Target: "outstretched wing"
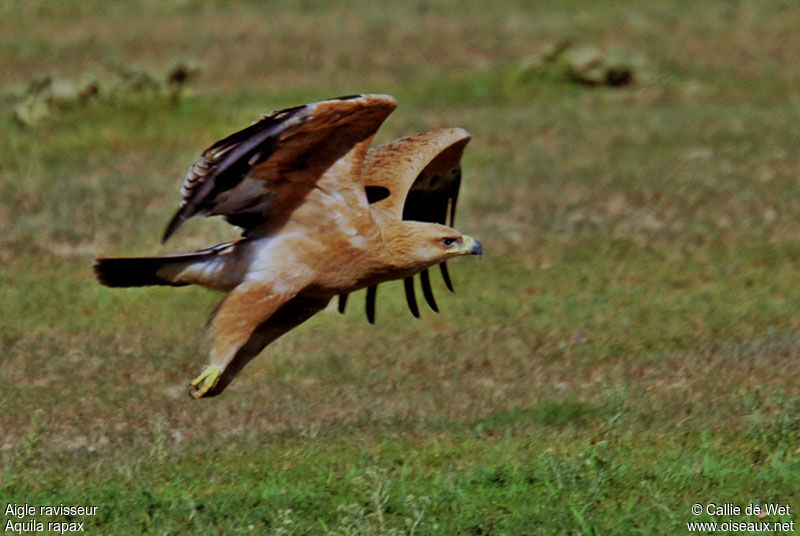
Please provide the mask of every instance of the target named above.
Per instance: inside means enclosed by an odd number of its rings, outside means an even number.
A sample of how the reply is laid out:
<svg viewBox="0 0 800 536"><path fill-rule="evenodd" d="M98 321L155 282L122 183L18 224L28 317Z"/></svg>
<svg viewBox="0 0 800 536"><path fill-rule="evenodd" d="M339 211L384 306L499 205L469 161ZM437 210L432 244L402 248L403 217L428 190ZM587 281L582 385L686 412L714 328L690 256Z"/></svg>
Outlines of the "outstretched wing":
<svg viewBox="0 0 800 536"><path fill-rule="evenodd" d="M373 189L376 200L370 207L383 217L401 219L417 219L409 216L439 213L440 196L418 196L413 192L422 192L451 190L454 183L457 192L458 186L451 176L460 168L460 160L466 145L470 139L469 133L462 128L448 128L431 130L399 139L369 151L364 161L364 182L368 192ZM425 219L420 221L439 221L439 219Z"/></svg>
<svg viewBox="0 0 800 536"><path fill-rule="evenodd" d="M249 231L255 228L280 224L298 206L328 168L346 155L357 160L364 157L369 142L377 129L396 106L396 101L388 95L354 95L285 109L263 117L251 126L232 134L210 146L190 168L181 189L183 199L178 210L166 228L162 241L167 240L186 220L195 215L222 215L230 223ZM363 186L357 173L350 184L341 186L363 197ZM352 169L360 169L361 161L352 162ZM356 146L362 150L352 151Z"/></svg>
<svg viewBox="0 0 800 536"><path fill-rule="evenodd" d="M432 130L397 140L369 151L364 161L363 174L366 193L372 210L380 217L438 223L453 226L461 179L460 161L465 147L470 139L469 132L459 128ZM420 275L423 294L431 309L439 312L432 290L428 271L424 270ZM409 308L415 317L419 317L413 278L404 279L404 287ZM367 315L370 322L374 322L376 287L370 287L367 292ZM441 262L440 267L443 278L448 289L453 290L446 264ZM345 295L339 297L339 310L344 311L346 299Z"/></svg>

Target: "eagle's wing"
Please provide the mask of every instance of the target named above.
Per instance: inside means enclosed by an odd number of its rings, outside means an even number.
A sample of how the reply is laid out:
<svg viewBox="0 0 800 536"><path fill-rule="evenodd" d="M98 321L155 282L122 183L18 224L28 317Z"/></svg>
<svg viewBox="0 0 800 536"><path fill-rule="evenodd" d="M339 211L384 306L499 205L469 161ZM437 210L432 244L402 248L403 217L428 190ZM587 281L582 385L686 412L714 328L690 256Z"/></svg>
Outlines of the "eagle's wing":
<svg viewBox="0 0 800 536"><path fill-rule="evenodd" d="M453 226L461 178L460 162L464 149L470 138L469 132L459 128L431 130L399 139L369 151L363 165L364 184L371 209L380 217L438 223ZM433 311L438 311L431 287L428 271L424 270L420 275L424 297ZM410 310L415 317L419 316L412 276L404 280L405 293ZM367 293L367 316L370 323L374 322L376 287L369 287ZM441 263L440 267L445 284L452 292L453 288L445 262ZM344 311L347 295L339 297L339 310Z"/></svg>
<svg viewBox="0 0 800 536"><path fill-rule="evenodd" d="M181 189L183 201L166 229L162 240L167 240L185 220L195 215L222 215L230 223L246 230L280 224L298 206L328 168L347 154L348 159L362 159L373 134L396 106L395 98L385 95L354 95L285 109L263 117L251 126L232 134L209 147L191 167ZM355 173L348 184L341 184L341 195L353 195L355 202L364 201L364 190L360 174ZM351 169L360 170L361 161L351 162Z"/></svg>
<svg viewBox="0 0 800 536"><path fill-rule="evenodd" d="M460 168L460 160L466 145L470 139L469 133L462 128L448 128L431 130L396 140L369 151L364 161L364 180L368 193L375 202L371 206L372 210L380 213L383 217L445 223L438 215L441 211L442 193L454 190L457 194L458 182L452 177ZM437 192L433 197L416 195L423 192ZM447 210L449 196L445 200L444 215Z"/></svg>

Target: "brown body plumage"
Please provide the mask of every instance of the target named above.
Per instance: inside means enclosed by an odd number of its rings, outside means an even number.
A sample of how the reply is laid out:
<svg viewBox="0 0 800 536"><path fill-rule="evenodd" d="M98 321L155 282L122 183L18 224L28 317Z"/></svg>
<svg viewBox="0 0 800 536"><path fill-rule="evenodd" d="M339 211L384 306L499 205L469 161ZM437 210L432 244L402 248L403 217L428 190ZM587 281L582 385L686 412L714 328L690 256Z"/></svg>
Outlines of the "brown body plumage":
<svg viewBox="0 0 800 536"><path fill-rule="evenodd" d="M460 180L459 159L470 136L462 129L431 130L368 151L374 132L397 105L392 97L380 95L357 95L278 111L210 146L190 169L181 191L185 199L164 233L164 241L193 214L220 215L245 230L242 239L196 252L162 257L98 260L94 268L101 282L109 286L174 285L196 284L228 292L211 321L212 348L207 369L192 382L192 395L198 398L219 394L243 367L269 343L312 316L338 294L342 311L348 293L368 286L367 312L371 322L374 318L375 287L381 282L405 278L410 309L418 316L412 276L421 272L424 296L435 310L426 268L440 262L447 286L452 286L443 261L453 256L481 253L479 242L451 228Z"/></svg>

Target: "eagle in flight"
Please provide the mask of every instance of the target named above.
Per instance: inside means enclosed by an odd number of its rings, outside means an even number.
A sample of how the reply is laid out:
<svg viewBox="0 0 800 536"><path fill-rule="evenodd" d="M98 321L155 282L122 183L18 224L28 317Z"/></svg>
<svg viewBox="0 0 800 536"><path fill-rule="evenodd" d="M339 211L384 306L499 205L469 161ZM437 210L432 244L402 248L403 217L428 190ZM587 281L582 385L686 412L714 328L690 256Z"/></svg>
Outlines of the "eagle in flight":
<svg viewBox="0 0 800 536"><path fill-rule="evenodd" d="M427 269L438 263L447 288L453 290L445 261L456 256L483 253L479 241L452 228L461 178L460 158L471 136L461 128L434 129L369 149L374 133L396 106L395 98L385 95L354 95L327 100L277 111L211 145L190 168L181 189L183 200L162 236L165 242L189 217L220 215L243 231L240 239L194 252L154 257L97 259L94 269L100 283L114 288L154 285L182 286L194 284L227 292L209 323L212 340L208 366L191 382L190 393L195 398L219 395L243 367L267 345L320 311L337 295L339 311L343 313L348 293L367 287L367 320L374 322L377 284L403 278L409 309L419 317L413 277L420 274L422 292L431 309L437 310Z"/></svg>

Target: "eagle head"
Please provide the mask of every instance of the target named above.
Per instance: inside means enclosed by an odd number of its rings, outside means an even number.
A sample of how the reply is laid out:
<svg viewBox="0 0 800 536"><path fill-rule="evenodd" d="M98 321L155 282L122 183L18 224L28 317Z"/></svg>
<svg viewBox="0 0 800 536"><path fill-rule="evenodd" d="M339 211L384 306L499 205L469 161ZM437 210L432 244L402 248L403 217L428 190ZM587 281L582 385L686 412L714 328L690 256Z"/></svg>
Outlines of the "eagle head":
<svg viewBox="0 0 800 536"><path fill-rule="evenodd" d="M465 255L481 255L483 252L481 244L473 237L462 233L451 227L439 224L413 221L402 221L393 226L389 237L384 236L388 243L388 249L392 254L392 265L406 274L412 274L417 273L435 264L443 262L453 257Z"/></svg>

